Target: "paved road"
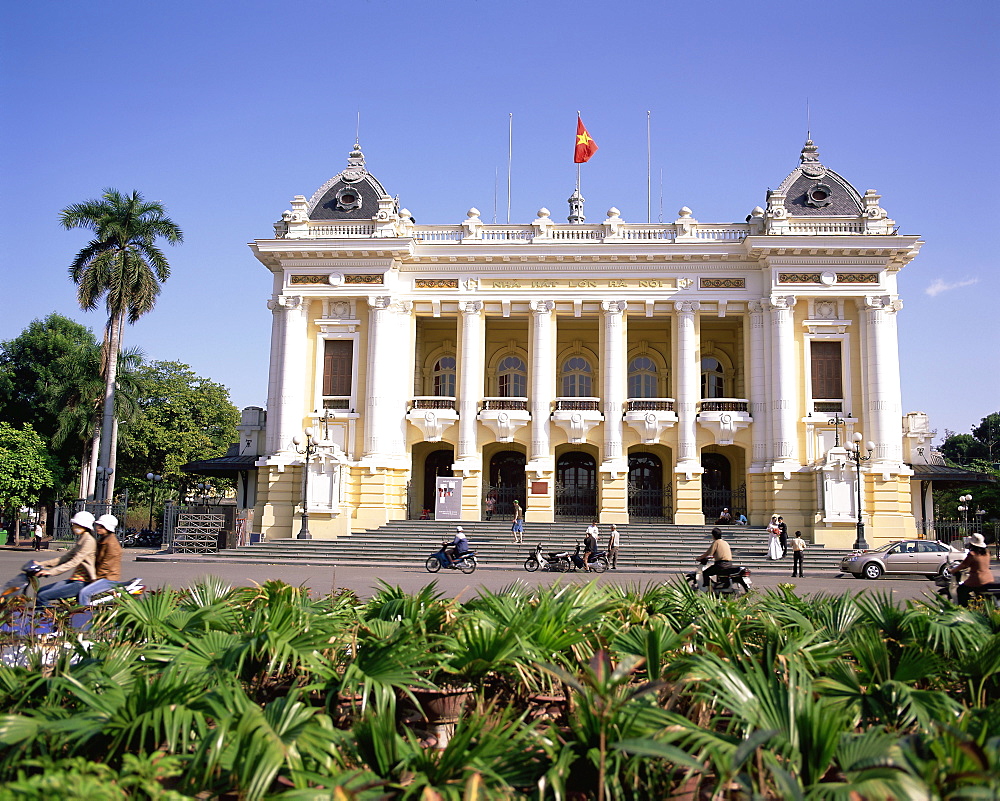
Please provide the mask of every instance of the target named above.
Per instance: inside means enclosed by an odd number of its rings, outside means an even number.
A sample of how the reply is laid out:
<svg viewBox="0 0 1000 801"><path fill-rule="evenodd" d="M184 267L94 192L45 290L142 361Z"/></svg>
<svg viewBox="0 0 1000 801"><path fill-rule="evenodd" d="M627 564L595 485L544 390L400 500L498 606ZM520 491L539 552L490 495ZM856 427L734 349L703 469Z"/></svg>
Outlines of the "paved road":
<svg viewBox="0 0 1000 801"><path fill-rule="evenodd" d="M675 580L678 574L666 571L610 571L600 576L577 573L565 574L531 573L521 570L480 570L469 577L456 571L443 571L433 576L425 571L422 564L410 567L300 566L270 564L256 565L189 562L180 561L134 562L136 555L153 553L149 550L125 549L123 563L123 577L141 576L150 588L187 586L205 576L217 576L234 585L246 586L272 579L279 579L293 585L304 585L317 595L325 594L335 588L350 588L364 598L376 591L381 580L410 592L418 590L436 579L440 591L451 597L472 597L482 588L496 591L516 581L524 582L530 586L545 585L560 579L579 583L594 579L600 582L634 586ZM775 588L781 583L794 583L800 592L835 594L865 592L889 592L895 601L918 600L934 592L935 584L922 576L862 581L829 570L814 574L807 572L805 578L793 579L785 573L757 571L751 576L757 588ZM30 548L12 549L0 548L0 585L13 576L21 565L34 556ZM52 558L54 554L43 552L41 558Z"/></svg>

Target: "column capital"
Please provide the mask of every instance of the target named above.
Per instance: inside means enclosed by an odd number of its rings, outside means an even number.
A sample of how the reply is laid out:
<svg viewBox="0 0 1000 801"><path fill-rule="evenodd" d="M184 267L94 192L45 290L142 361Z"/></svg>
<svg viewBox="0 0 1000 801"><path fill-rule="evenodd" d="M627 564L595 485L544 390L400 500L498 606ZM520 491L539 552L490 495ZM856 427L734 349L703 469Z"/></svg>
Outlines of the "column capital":
<svg viewBox="0 0 1000 801"><path fill-rule="evenodd" d="M761 314L765 311L767 300L765 299L760 299L758 300L752 300L748 302L747 307L750 314Z"/></svg>
<svg viewBox="0 0 1000 801"><path fill-rule="evenodd" d="M553 312L555 307L555 302L552 300L542 300L537 299L529 301L529 309L536 314L547 314Z"/></svg>
<svg viewBox="0 0 1000 801"><path fill-rule="evenodd" d="M889 295L866 295L863 299L863 304L865 309L870 311L875 310L879 310L887 312L897 312L903 308L903 304L902 300L895 296Z"/></svg>
<svg viewBox="0 0 1000 801"><path fill-rule="evenodd" d="M601 307L604 312L610 315L626 313L628 306L628 302L624 300L605 300L601 302Z"/></svg>
<svg viewBox="0 0 1000 801"><path fill-rule="evenodd" d="M477 315L481 313L484 307L483 301L461 301L459 304L459 308L463 315Z"/></svg>
<svg viewBox="0 0 1000 801"><path fill-rule="evenodd" d="M413 305L411 301L395 299L391 296L386 295L384 296L369 296L368 301L370 307L376 310L384 310L396 313L408 314L412 311Z"/></svg>
<svg viewBox="0 0 1000 801"><path fill-rule="evenodd" d="M693 314L699 311L701 307L700 301L694 301L686 300L684 301L674 301L674 310L682 314Z"/></svg>
<svg viewBox="0 0 1000 801"><path fill-rule="evenodd" d="M793 308L796 304L797 300L796 296L792 295L772 295L763 302L770 310L785 310Z"/></svg>
<svg viewBox="0 0 1000 801"><path fill-rule="evenodd" d="M296 295L279 295L267 302L267 306L271 311L290 310L302 307L305 300L302 296Z"/></svg>

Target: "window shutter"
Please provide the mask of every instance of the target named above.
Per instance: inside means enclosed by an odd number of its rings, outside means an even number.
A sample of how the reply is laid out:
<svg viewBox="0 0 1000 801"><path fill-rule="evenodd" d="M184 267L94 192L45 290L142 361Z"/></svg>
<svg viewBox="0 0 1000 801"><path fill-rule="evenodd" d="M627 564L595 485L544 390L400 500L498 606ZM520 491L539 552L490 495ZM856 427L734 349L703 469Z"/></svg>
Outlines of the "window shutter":
<svg viewBox="0 0 1000 801"><path fill-rule="evenodd" d="M353 364L353 342L349 340L326 340L324 354L323 396L349 396L352 392Z"/></svg>
<svg viewBox="0 0 1000 801"><path fill-rule="evenodd" d="M830 342L812 341L811 346L811 357L812 391L813 398L822 399L838 399L843 398L842 363L841 343L837 341Z"/></svg>

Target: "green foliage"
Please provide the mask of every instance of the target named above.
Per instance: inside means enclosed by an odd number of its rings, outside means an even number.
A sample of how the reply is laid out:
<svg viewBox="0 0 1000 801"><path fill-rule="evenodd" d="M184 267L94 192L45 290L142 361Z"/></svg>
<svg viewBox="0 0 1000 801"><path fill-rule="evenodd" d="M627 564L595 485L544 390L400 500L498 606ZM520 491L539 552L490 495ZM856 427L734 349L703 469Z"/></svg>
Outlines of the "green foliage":
<svg viewBox="0 0 1000 801"><path fill-rule="evenodd" d="M52 486L54 480L50 457L43 441L28 423L20 430L5 422L0 421L0 509L15 509L36 504L45 489Z"/></svg>
<svg viewBox="0 0 1000 801"><path fill-rule="evenodd" d="M956 510L959 504L958 497L971 493L973 500L969 520L1000 521L1000 412L994 412L983 418L978 425L973 427L970 434L959 434L949 431L939 449L949 464L984 474L993 478L991 482L934 490L934 498L938 516L947 519L961 517ZM984 514L976 515L981 509Z"/></svg>
<svg viewBox="0 0 1000 801"><path fill-rule="evenodd" d="M100 613L86 639L40 670L0 667L0 797L150 798L215 797L229 792L246 799L480 799L554 798L639 799L675 797L842 799L858 798L995 798L1000 792L1000 611L960 609L941 599L900 605L884 594L799 597L789 588L730 601L692 592L681 583L630 589L571 584L529 590L522 583L463 602L443 597L434 583L413 595L385 584L366 604L347 594L312 599L306 590L274 582L253 588L233 588L209 579L184 591L169 590L122 602ZM471 690L447 708L433 688L463 683Z"/></svg>

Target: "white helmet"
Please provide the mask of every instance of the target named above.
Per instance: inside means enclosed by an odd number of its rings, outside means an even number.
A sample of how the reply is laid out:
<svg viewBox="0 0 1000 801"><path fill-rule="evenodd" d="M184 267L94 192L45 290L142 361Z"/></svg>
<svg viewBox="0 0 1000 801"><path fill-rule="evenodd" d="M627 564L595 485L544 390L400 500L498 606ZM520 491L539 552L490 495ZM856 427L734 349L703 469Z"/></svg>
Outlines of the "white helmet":
<svg viewBox="0 0 1000 801"><path fill-rule="evenodd" d="M88 511L79 511L70 520L71 525L76 525L84 528L92 532L94 527L95 519L94 515Z"/></svg>
<svg viewBox="0 0 1000 801"><path fill-rule="evenodd" d="M96 524L101 526L109 532L114 533L119 523L118 519L114 515L108 514L104 514L95 521Z"/></svg>

